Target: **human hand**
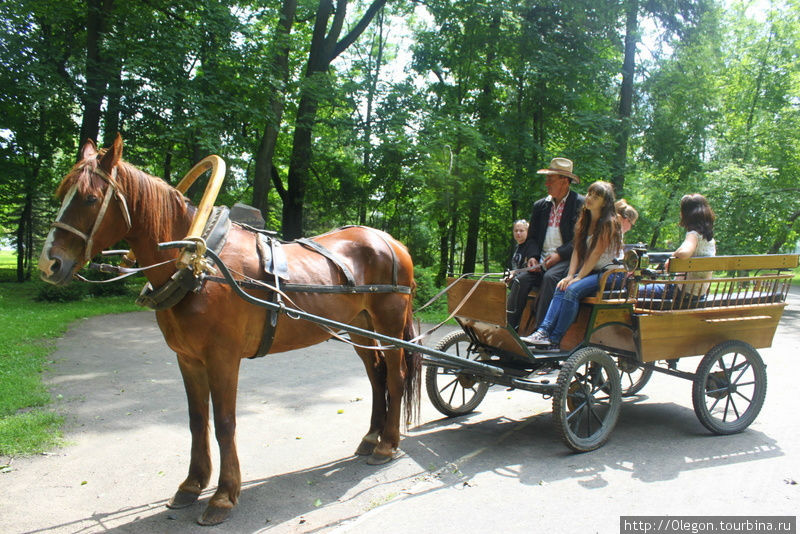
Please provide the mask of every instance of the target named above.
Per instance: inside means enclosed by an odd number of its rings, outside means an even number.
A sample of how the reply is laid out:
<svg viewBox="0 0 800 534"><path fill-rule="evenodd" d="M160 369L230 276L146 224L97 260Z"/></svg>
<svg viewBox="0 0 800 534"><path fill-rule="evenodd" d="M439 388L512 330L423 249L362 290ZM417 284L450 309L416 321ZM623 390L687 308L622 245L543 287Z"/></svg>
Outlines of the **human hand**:
<svg viewBox="0 0 800 534"><path fill-rule="evenodd" d="M533 257L528 259L528 261L527 265L530 271L531 270L538 270L540 267L539 261L535 258L534 259Z"/></svg>
<svg viewBox="0 0 800 534"><path fill-rule="evenodd" d="M548 269L552 267L556 264L562 261L561 260L560 254L556 252L549 255L545 258L545 267Z"/></svg>
<svg viewBox="0 0 800 534"><path fill-rule="evenodd" d="M559 281L556 287L560 290L565 291L573 279L572 276L567 276Z"/></svg>

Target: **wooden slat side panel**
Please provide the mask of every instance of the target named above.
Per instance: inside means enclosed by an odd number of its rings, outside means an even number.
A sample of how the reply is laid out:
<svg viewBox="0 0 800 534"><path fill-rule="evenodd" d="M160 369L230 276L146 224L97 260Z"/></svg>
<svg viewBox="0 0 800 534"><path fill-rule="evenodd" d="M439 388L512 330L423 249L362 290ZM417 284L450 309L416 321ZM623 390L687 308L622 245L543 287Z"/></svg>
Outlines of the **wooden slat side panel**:
<svg viewBox="0 0 800 534"><path fill-rule="evenodd" d="M778 304L773 306L695 311L691 313L646 314L637 316L641 342L642 360L645 362L705 354L714 346L726 340L734 339L746 342L757 348L770 347L783 310L784 304Z"/></svg>

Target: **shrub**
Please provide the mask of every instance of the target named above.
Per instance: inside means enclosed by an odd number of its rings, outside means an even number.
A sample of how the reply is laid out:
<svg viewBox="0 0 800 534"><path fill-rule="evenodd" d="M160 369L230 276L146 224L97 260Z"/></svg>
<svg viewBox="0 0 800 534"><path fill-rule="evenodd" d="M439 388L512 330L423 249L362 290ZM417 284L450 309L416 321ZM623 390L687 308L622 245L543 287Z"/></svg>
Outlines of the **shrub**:
<svg viewBox="0 0 800 534"><path fill-rule="evenodd" d="M37 280L32 282L36 291L36 295L35 299L38 301L57 302L67 302L82 300L86 294L86 288L84 284L76 283L71 283L64 286L58 286L50 284L40 280Z"/></svg>

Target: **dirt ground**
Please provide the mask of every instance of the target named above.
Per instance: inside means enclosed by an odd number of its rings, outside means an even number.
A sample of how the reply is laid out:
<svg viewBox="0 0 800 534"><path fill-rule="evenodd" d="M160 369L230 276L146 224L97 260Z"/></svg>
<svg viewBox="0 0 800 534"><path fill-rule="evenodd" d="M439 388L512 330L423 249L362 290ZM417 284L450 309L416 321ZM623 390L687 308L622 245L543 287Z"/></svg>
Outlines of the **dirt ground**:
<svg viewBox="0 0 800 534"><path fill-rule="evenodd" d="M559 441L552 424L549 400L530 393L494 387L474 415L444 420L424 397L421 420L404 434L400 459L376 468L352 454L369 422L369 385L360 361L350 348L333 340L308 349L243 362L240 383L237 437L244 484L240 502L228 522L218 527L199 527L195 522L214 487L204 493L201 502L185 510L172 511L163 506L187 473L189 453L189 432L185 396L174 355L167 348L149 311L78 321L59 342L46 376L57 410L67 417L64 446L47 454L24 458L0 458L11 467L0 474L0 532L4 533L315 532L460 532L468 531L617 533L621 515L795 515L800 506L800 425L795 402L800 340L800 299L793 295L772 348L760 351L768 366L768 394L762 414L746 432L727 437L711 436L696 419L691 406L691 383L657 374L641 394L626 401L610 442L593 453L574 455ZM680 361L691 371L698 360Z"/></svg>

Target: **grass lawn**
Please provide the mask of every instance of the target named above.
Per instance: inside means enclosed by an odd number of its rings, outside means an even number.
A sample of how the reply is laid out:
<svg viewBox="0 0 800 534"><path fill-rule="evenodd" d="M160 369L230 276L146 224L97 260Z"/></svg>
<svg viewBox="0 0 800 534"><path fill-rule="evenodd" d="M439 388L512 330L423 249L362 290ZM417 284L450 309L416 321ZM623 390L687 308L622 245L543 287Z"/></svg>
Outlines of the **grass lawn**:
<svg viewBox="0 0 800 534"><path fill-rule="evenodd" d="M73 320L90 316L139 310L132 295L101 297L86 297L82 300L71 302L46 302L34 300L40 283L34 281L23 283L12 282L16 260L12 253L0 250L0 269L4 275L0 284L0 323L2 327L2 337L0 341L0 455L11 456L45 451L58 444L60 437L59 430L64 418L50 407L51 395L41 381L41 373L49 363L48 357L54 349L54 340L62 335Z"/></svg>

